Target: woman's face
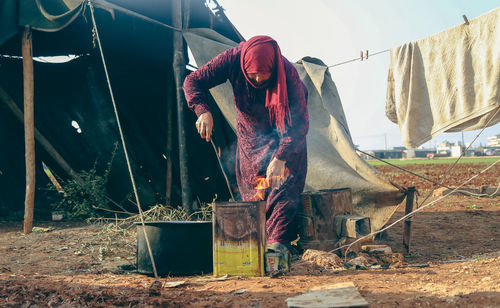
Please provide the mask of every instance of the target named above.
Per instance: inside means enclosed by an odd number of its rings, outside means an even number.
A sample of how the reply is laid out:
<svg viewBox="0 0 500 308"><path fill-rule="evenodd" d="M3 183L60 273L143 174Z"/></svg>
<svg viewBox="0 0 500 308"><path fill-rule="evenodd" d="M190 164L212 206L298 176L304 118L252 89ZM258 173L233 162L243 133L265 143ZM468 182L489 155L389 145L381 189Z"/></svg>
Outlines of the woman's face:
<svg viewBox="0 0 500 308"><path fill-rule="evenodd" d="M270 71L269 73L249 73L247 74L249 79L251 80L254 85L258 87L264 84L270 79L271 75Z"/></svg>

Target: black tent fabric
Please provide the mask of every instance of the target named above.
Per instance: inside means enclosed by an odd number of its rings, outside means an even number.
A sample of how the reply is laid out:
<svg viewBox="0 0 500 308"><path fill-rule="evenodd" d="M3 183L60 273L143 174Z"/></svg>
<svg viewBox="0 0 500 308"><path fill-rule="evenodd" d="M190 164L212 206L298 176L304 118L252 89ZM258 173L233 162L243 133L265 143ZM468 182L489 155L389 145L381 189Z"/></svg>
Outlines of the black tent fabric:
<svg viewBox="0 0 500 308"><path fill-rule="evenodd" d="M4 43L8 39L17 34L18 27L18 19L17 0L4 0L0 2L0 45Z"/></svg>
<svg viewBox="0 0 500 308"><path fill-rule="evenodd" d="M127 9L169 25L171 18L171 1L146 0L139 4L128 1L110 0L111 4L126 8L126 11L96 7L95 16L98 25L112 85L141 201L145 207L165 202L167 167L167 157L173 160L171 205L181 205L178 161L177 124L173 115L172 152L167 152L167 111L176 114L175 94L172 67L172 29L127 13ZM58 32L33 31L33 44L34 56L80 55L77 59L66 63L34 63L35 97L35 127L76 172L92 168L95 163L99 172L103 171L119 138L117 126L99 53L94 44L89 12L85 7L68 6L78 16L69 24ZM11 216L23 217L25 181L23 123L14 115L8 101L23 110L22 62L20 58L21 34L18 27L18 33L5 41L0 47L0 86L0 143L4 149L0 154L0 217ZM190 169L189 176L193 193L193 200L210 201L217 195L219 199L229 199L229 194L212 148L198 137L194 126L195 116L188 110L185 115ZM36 180L35 215L47 214L49 201L46 190L48 180L42 169L42 161L60 177L69 178L67 172L38 139L36 145ZM128 210L135 211L137 206L127 200L131 195L131 185L122 149L119 147L112 165L108 188L109 196ZM191 0L188 19L192 25L212 28L223 35L238 41L238 34L224 16L214 15L205 5L204 1ZM223 150L223 159L228 170L235 169L231 157L224 152L234 141L234 134L222 125L216 142ZM81 134L71 125L74 120L81 129ZM54 16L63 12L51 11ZM4 16L6 11L1 10L0 15ZM45 5L49 1L38 1Z"/></svg>

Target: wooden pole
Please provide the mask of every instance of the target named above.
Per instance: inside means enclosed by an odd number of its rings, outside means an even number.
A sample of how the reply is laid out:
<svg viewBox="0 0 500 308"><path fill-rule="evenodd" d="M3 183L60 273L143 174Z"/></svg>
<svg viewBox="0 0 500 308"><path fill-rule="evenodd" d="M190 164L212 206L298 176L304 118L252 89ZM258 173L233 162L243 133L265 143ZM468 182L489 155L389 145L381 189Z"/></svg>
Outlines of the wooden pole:
<svg viewBox="0 0 500 308"><path fill-rule="evenodd" d="M189 182L188 162L185 129L184 112L186 104L182 87L185 75L185 69L184 44L182 32L178 31L173 31L173 68L176 87L177 108L179 149L179 158L180 178L182 190L182 201L184 209L189 213L193 211L191 199L191 192ZM175 28L181 29L183 25L183 12L182 8L183 2L182 0L172 0L172 21Z"/></svg>
<svg viewBox="0 0 500 308"><path fill-rule="evenodd" d="M25 27L22 42L23 74L24 100L24 116L25 138L25 154L26 176L25 208L24 221L24 234L32 233L34 210L35 184L35 151L34 128L34 77L32 51L32 35L30 27Z"/></svg>
<svg viewBox="0 0 500 308"><path fill-rule="evenodd" d="M172 98L174 93L173 88L173 79L169 77L167 83L167 146L167 151L166 155L167 163L166 189L166 205L171 205L172 178L172 156L173 122L173 115L174 101Z"/></svg>
<svg viewBox="0 0 500 308"><path fill-rule="evenodd" d="M412 218L410 217L404 221L403 240L403 244L407 255L409 253L411 244L411 228ZM411 185L408 189L406 197L406 201L405 214L406 215L412 212L414 208L414 199L415 187Z"/></svg>

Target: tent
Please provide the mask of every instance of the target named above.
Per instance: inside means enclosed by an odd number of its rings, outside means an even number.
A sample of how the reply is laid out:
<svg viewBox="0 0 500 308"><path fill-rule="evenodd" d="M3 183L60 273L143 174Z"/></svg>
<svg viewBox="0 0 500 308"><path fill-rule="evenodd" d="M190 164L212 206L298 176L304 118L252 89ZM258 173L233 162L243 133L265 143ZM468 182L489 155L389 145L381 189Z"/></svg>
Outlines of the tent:
<svg viewBox="0 0 500 308"><path fill-rule="evenodd" d="M3 146L0 155L0 216L23 217L25 179L23 124L12 110L23 111L23 86L21 46L22 25L30 25L33 29L33 52L35 57L69 55L78 55L78 59L65 63L34 62L35 98L35 127L39 133L36 144L36 182L35 215L46 215L49 209L46 188L49 181L42 169L42 161L60 178L68 178L71 171L90 170L95 163L99 172L106 168L119 136L101 60L93 34L90 13L83 0L75 1L8 1L0 4L0 56L0 142ZM167 190L171 190L170 204L182 205L180 178L175 88L172 65L173 59L173 30L167 27L172 23L172 1L154 0L135 2L119 0L105 1L95 0L95 17L99 29L111 81L141 201L146 206L165 202ZM194 125L186 124L183 129L188 140L187 149L193 200L211 201L216 193L220 199L230 198L212 148L196 136ZM185 1L185 23L197 27L211 28L223 35L237 41L239 35L221 11L210 10L203 1ZM136 206L129 201L132 190L123 153L120 147L112 165L108 186L109 197L129 211L136 211ZM234 135L224 133L224 127L220 127L218 145L227 149L234 141ZM172 163L171 189L167 187L168 164L169 159ZM183 115L188 123L194 123L194 115L187 109ZM72 127L72 120L79 124L82 134ZM68 164L64 168L56 153ZM202 152L202 159L194 156ZM166 120L171 116L170 126ZM54 151L47 148L47 142Z"/></svg>
<svg viewBox="0 0 500 308"><path fill-rule="evenodd" d="M132 161L142 203L148 205L165 201L167 186L167 161L171 158L173 179L171 203L179 205L182 200L181 167L177 150L168 150L167 144L171 143L171 149L178 149L177 132L169 132L168 125L177 123L175 117L168 117L169 112L175 111L175 89L172 67L173 58L172 30L166 26L172 24L171 2L150 0L139 3L131 3L121 0L94 0L96 7L96 17L103 43L104 55L109 62L110 76ZM93 46L95 39L84 2L75 0L45 1L39 0L36 8L20 2L18 24L24 21L35 29L57 32L33 32L34 56L75 54L81 57L64 64L35 63L35 126L74 170L90 169L96 161L103 166L119 138L99 54ZM371 217L372 231L381 228L394 212L397 205L404 197L404 191L392 184L356 154L339 96L326 66L318 59L304 58L295 65L309 92L309 109L311 128L307 138L309 167L306 183L306 190L351 187L356 213ZM182 32L198 64L202 65L220 52L237 44L241 37L221 11L215 14L200 1L186 1L184 20L186 27ZM195 115L187 110L183 117L187 120L181 130L186 134L191 198L210 202L216 193L219 200L227 200L229 196L211 146L198 137L194 128ZM24 175L22 126L5 104L1 104L0 122L6 127L0 134L0 142L10 146L0 154L2 162L10 161L9 165L3 164L0 180L0 213L22 208ZM221 147L224 164L234 186L235 117L230 84L225 84L211 90L214 101L210 102L215 114L217 145ZM0 58L0 101L10 101L20 106L22 99L22 74L19 56L20 34L0 32L0 54L12 56ZM133 204L127 201L131 190L123 154L119 151L113 164L108 187L111 197L128 208ZM37 188L48 181L41 170L41 160L49 165L61 176L67 174L58 159L37 142ZM49 3L54 12L49 20L61 22L44 24ZM75 120L82 129L82 134L69 125ZM35 208L40 209L45 205L36 204ZM36 198L37 202L43 202L44 198ZM5 3L3 9L10 7Z"/></svg>

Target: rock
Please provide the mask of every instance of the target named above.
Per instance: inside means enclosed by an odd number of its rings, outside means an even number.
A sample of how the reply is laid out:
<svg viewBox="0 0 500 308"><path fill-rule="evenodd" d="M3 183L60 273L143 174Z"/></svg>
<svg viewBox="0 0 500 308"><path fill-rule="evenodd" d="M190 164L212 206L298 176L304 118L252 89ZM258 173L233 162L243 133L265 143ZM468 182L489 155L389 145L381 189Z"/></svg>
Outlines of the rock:
<svg viewBox="0 0 500 308"><path fill-rule="evenodd" d="M388 255L382 254L378 256L377 257L377 258L381 263L390 265L392 267L397 267L403 265L404 261L404 257L403 254L399 253L393 253Z"/></svg>
<svg viewBox="0 0 500 308"><path fill-rule="evenodd" d="M318 250L308 249L303 253L302 260L311 262L319 266L325 267L331 269L343 269L343 263L340 257L333 253Z"/></svg>
<svg viewBox="0 0 500 308"><path fill-rule="evenodd" d="M388 254L392 254L392 248L386 245L362 245L361 248L362 251L365 251L369 253L377 253Z"/></svg>
<svg viewBox="0 0 500 308"><path fill-rule="evenodd" d="M447 192L449 191L449 189L445 187L438 187L440 188L436 188L433 192L433 197L437 197L442 196Z"/></svg>
<svg viewBox="0 0 500 308"><path fill-rule="evenodd" d="M346 256L346 252L348 255L352 253L358 254L362 249L361 248L363 244L372 242L373 241L373 237L368 237L360 239L362 240L356 241L359 239L353 238L349 238L345 237L341 239L340 239L338 243L338 247L342 247L341 250L341 254L342 256ZM351 244L354 243L352 246L347 246Z"/></svg>
<svg viewBox="0 0 500 308"><path fill-rule="evenodd" d="M149 288L149 295L150 297L155 296L160 296L161 294L162 286L163 286L161 282L159 280L155 280L151 285Z"/></svg>
<svg viewBox="0 0 500 308"><path fill-rule="evenodd" d="M364 255L360 255L348 261L349 264L356 266L367 268L376 263L375 261L370 258Z"/></svg>

